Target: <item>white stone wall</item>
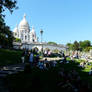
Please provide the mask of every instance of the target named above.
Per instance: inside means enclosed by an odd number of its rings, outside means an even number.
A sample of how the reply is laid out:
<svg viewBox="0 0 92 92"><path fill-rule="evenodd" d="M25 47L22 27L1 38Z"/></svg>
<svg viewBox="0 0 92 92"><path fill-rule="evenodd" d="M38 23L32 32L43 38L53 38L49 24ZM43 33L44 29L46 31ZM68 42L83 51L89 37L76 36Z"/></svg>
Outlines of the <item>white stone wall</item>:
<svg viewBox="0 0 92 92"><path fill-rule="evenodd" d="M66 47L64 46L52 45L44 44L36 43L32 43L28 44L26 43L22 44L14 43L14 48L17 49L21 48L22 49L26 49L30 50L36 47L39 49L40 52L43 46L43 50L46 50L44 49L49 48L51 50L58 49L59 51L63 50L64 52L66 49Z"/></svg>

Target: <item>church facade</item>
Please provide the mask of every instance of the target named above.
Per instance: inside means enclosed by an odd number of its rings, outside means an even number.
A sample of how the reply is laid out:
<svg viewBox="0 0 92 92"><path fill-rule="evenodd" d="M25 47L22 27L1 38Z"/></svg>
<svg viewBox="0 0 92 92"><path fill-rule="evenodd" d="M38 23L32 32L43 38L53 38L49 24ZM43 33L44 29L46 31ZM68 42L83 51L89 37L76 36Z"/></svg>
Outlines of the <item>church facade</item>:
<svg viewBox="0 0 92 92"><path fill-rule="evenodd" d="M21 44L20 42L13 42L13 47L16 49L26 49L30 50L36 47L39 49L40 52L43 48L44 51L47 47L48 48L51 50L57 49L61 51L61 50L65 51L66 49L66 47L62 45L50 45L46 43L38 42L38 36L37 38L36 33L34 28L33 26L31 30L29 24L26 19L26 15L24 15L23 18L19 24L19 25L16 26L13 31L13 34L15 38L19 38L21 40Z"/></svg>
<svg viewBox="0 0 92 92"><path fill-rule="evenodd" d="M25 14L23 18L19 24L19 25L16 26L13 31L13 34L15 38L19 38L20 39L22 43L34 43L38 42L38 41L34 27L33 26L31 30L30 27L26 19L26 15Z"/></svg>

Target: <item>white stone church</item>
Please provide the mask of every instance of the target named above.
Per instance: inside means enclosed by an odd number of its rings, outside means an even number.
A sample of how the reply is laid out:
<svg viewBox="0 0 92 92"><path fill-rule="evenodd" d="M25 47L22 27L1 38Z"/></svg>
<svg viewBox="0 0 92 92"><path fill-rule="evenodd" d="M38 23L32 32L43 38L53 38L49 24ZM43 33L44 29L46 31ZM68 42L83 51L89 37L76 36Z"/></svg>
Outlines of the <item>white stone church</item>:
<svg viewBox="0 0 92 92"><path fill-rule="evenodd" d="M33 26L31 30L30 27L26 19L26 15L24 13L24 16L20 23L19 22L19 26L18 24L14 30L13 29L13 34L15 38L17 38L21 39L21 42L24 43L34 43L38 42L38 41L34 27Z"/></svg>
<svg viewBox="0 0 92 92"><path fill-rule="evenodd" d="M19 42L15 42L13 43L13 47L16 49L26 49L30 50L36 47L39 49L40 52L42 49L42 47L44 51L47 47L48 48L51 50L57 49L60 50L66 50L66 47L59 45L50 45L46 43L42 43L38 42L38 36L37 38L36 33L34 28L33 26L31 30L30 27L26 19L26 15L24 15L24 16L20 23L19 22L19 26L18 24L14 30L13 29L13 34L15 38L17 38L21 39L21 43Z"/></svg>

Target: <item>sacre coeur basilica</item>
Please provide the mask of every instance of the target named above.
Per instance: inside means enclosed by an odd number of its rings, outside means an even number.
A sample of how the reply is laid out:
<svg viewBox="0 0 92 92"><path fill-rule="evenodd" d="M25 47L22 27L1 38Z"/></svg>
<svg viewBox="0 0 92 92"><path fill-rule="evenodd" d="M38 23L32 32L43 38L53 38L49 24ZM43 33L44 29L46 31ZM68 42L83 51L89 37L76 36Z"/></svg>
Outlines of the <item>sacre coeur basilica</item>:
<svg viewBox="0 0 92 92"><path fill-rule="evenodd" d="M23 18L20 22L19 25L16 26L13 31L13 36L16 38L18 38L22 41L20 42L14 42L13 45L15 49L26 49L30 50L36 47L40 50L43 49L44 51L47 47L48 48L51 50L57 49L60 50L66 50L66 47L63 45L52 45L48 44L45 42L40 42L39 43L38 38L36 34L35 29L33 26L31 30L28 22L26 19L26 14L24 14Z"/></svg>
<svg viewBox="0 0 92 92"><path fill-rule="evenodd" d="M24 43L27 42L25 43L32 42L30 43L37 42L38 39L37 38L36 33L34 28L33 26L31 30L29 24L26 19L26 15L24 14L23 18L19 24L19 25L16 26L13 31L13 34L15 38L19 38L23 44Z"/></svg>

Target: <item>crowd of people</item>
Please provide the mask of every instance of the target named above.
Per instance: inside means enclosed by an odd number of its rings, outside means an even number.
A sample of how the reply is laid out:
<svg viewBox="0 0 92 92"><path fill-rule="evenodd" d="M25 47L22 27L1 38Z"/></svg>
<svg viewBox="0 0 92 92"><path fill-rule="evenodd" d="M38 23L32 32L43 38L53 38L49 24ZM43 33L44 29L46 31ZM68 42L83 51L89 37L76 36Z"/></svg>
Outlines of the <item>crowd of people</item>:
<svg viewBox="0 0 92 92"><path fill-rule="evenodd" d="M57 72L58 77L56 86L58 91L59 92L62 90L62 92L91 92L90 89L90 87L88 83L82 80L80 76L76 70L74 69L70 70L72 71L66 71L62 66ZM45 71L46 70L47 70L52 67L56 67L57 63L56 61L48 61L46 57L44 60L40 60L39 57L40 57L38 53L34 51L30 50L32 51L28 51L24 52L23 53L21 60L22 58L22 63L26 62L25 61L24 55L25 56L26 54L28 58L28 62L30 66L29 66L30 68L35 67L39 68L40 69ZM62 57L63 55L63 60L58 63L61 64L63 64L61 63L65 64L70 62L66 60L66 57L64 53L63 53ZM89 75L92 75L92 68L89 73Z"/></svg>
<svg viewBox="0 0 92 92"><path fill-rule="evenodd" d="M73 69L70 71L65 71L65 69L63 68L61 68L58 73L60 81L59 79L58 83L58 92L59 92L59 90L62 90L62 92L91 92L90 89L90 87L88 83L82 80L80 76L76 70L74 69Z"/></svg>
<svg viewBox="0 0 92 92"><path fill-rule="evenodd" d="M25 62L30 64L31 69L33 67L38 67L40 69L47 69L51 67L55 67L57 62L55 61L48 61L46 57L43 61L43 58L41 61L40 56L38 53L39 52L34 50L36 49L28 51L24 51L22 54L22 58L21 56L22 63L26 63ZM47 55L48 57L48 52ZM46 53L45 54L46 56ZM49 53L49 55L50 55L50 54Z"/></svg>

